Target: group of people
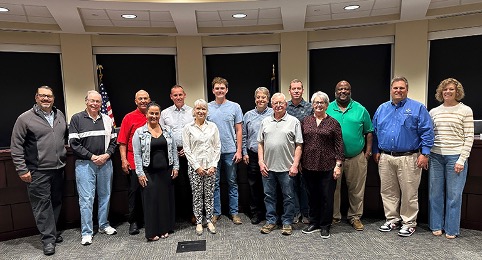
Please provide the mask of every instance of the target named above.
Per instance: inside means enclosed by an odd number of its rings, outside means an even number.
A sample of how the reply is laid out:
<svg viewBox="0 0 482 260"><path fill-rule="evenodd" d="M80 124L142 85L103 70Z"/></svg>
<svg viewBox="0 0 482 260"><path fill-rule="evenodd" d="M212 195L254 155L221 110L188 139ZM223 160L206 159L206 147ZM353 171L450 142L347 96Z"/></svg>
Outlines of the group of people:
<svg viewBox="0 0 482 260"><path fill-rule="evenodd" d="M281 93L270 94L268 88L258 87L254 94L255 108L243 114L240 105L226 98L229 88L227 79L217 77L211 82L215 101L195 100L193 108L185 104L186 93L181 85L172 86L170 95L173 105L162 110L159 104L152 102L147 91L139 90L135 95L136 109L125 116L117 136L110 117L100 112L102 97L96 90L88 91L85 99L86 109L72 116L69 127L62 112L54 107L54 92L49 86L39 87L35 95L36 104L17 119L12 133L11 154L19 177L25 182L37 226L41 234L44 255L54 254L56 244L63 241L56 228L62 201L63 171L66 160L66 143L70 145L75 155L75 171L81 218L82 245L91 245L93 236L93 209L95 194L98 199L98 232L112 235L117 232L109 223L108 216L113 174L111 157L118 144L123 170L129 182L129 234L136 235L144 225L147 242L165 239L173 232L175 219L175 199L184 198L184 211L192 216L196 235L202 235L205 222L209 233L216 234L216 223L221 216L220 184L221 174L225 175L228 186L229 216L234 224L242 224L238 211L238 192L236 166L242 161L246 164L250 190L249 213L252 225L267 220L260 230L265 235L281 226L282 235L292 235L292 224L300 221L308 225L301 232L308 234L319 231L322 238L329 238L331 225L341 222L340 201L341 178L344 174L348 190L349 207L346 218L355 230L362 231L364 227L361 221L368 161L372 156L378 165L380 189L386 220L378 231L385 232L397 229L400 236L410 236L415 232L418 210L418 189L423 169L429 170L429 224L434 236L457 237L460 233L462 194L467 174L467 162L474 138L473 111L461 102L464 96L463 85L452 77L441 82L435 96L442 104L428 112L424 105L408 97L408 80L403 77L394 77L390 84L391 100L380 105L371 119L365 107L351 98L351 84L343 79L335 87L335 100L330 103L328 95L320 91L313 93L310 102L303 100L304 84L296 78L289 85L290 101ZM183 186L175 191L174 185L177 180ZM278 195L282 196L282 206L278 202ZM278 216L280 206L283 214Z"/></svg>

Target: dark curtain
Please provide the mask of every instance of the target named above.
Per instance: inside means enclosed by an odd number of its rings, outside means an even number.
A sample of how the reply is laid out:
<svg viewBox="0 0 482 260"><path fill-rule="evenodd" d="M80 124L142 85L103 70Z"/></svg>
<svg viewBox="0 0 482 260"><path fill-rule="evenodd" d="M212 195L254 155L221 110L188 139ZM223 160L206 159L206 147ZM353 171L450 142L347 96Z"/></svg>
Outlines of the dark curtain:
<svg viewBox="0 0 482 260"><path fill-rule="evenodd" d="M152 101L156 101L163 109L173 104L169 96L171 87L176 84L176 78L175 55L131 54L96 54L97 64L103 65L103 82L109 97L116 124L119 127L124 116L128 113L137 108L134 101L136 92L142 89L148 92Z"/></svg>
<svg viewBox="0 0 482 260"><path fill-rule="evenodd" d="M349 82L352 88L352 98L362 104L369 111L371 118L380 104L390 99L389 91L391 72L391 44L376 45L320 49L310 50L309 56L310 62L310 75L309 98L317 91L322 91L328 94L330 98L330 102L334 100L334 93L336 84L341 80L345 80Z"/></svg>
<svg viewBox="0 0 482 260"><path fill-rule="evenodd" d="M47 85L54 90L55 100L54 105L63 112L65 112L65 108L61 67L60 54L42 53L0 52L0 84L4 98L2 102L5 102L2 126L0 129L0 149L9 148L12 130L17 117L21 114L32 107L35 102L35 95L37 88L43 85Z"/></svg>
<svg viewBox="0 0 482 260"><path fill-rule="evenodd" d="M254 108L254 92L257 87L265 87L269 89L272 84L271 80L272 76L273 64L275 65L275 80L274 80L276 91L279 91L277 82L279 82L278 63L278 52L267 52L265 53L227 54L211 55L206 55L206 66L208 102L214 100L211 83L214 77L218 76L227 79L229 85L227 97L230 100L239 103L244 113Z"/></svg>
<svg viewBox="0 0 482 260"><path fill-rule="evenodd" d="M482 36L472 36L448 39L434 40L430 42L429 76L428 97L428 109L434 108L440 104L435 98L435 93L439 83L443 80L450 77L455 78L462 83L466 95L462 102L472 108L474 115L474 119L482 119L482 106L477 104L482 93L482 89L479 77L482 73Z"/></svg>

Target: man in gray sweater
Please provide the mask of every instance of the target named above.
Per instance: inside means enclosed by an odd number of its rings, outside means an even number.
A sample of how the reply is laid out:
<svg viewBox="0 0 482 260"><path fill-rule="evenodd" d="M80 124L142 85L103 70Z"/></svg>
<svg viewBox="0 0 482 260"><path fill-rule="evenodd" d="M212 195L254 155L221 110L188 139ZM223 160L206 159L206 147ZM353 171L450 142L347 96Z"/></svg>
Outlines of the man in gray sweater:
<svg viewBox="0 0 482 260"><path fill-rule="evenodd" d="M18 174L22 181L26 182L28 194L36 224L41 236L44 254L51 255L55 253L55 244L63 241L62 237L57 234L56 224L58 220L61 208L64 168L66 160L66 151L65 146L68 134L67 126L64 114L53 106L54 100L53 90L47 86L38 87L35 97L36 104L29 110L19 116L14 126L11 139L11 155Z"/></svg>

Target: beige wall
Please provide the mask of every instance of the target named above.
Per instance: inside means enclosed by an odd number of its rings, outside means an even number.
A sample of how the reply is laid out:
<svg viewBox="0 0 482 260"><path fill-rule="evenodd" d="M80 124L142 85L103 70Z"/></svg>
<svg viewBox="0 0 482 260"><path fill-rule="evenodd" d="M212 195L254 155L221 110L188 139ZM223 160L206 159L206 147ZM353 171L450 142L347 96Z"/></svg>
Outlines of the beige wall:
<svg viewBox="0 0 482 260"><path fill-rule="evenodd" d="M304 32L290 32L278 34L243 35L231 36L181 36L175 37L163 36L81 35L46 33L20 32L0 32L0 45L31 45L60 46L62 54L62 65L67 117L83 109L85 105L83 99L86 91L95 87L95 66L92 54L92 47L124 47L137 49L144 48L175 48L177 53L177 81L185 88L188 95L187 103L191 105L196 98L206 98L205 87L205 74L204 61L202 53L204 47L225 47L275 45L280 45L280 90L288 96L288 82L294 78L300 78L305 84L305 100L309 91L308 43L317 42L330 42L364 39L376 37L391 36L395 38L393 64L393 75L405 75L410 82L409 97L425 103L427 99L428 57L428 36L430 32L482 26L482 14L477 14L469 16L381 25L339 29Z"/></svg>

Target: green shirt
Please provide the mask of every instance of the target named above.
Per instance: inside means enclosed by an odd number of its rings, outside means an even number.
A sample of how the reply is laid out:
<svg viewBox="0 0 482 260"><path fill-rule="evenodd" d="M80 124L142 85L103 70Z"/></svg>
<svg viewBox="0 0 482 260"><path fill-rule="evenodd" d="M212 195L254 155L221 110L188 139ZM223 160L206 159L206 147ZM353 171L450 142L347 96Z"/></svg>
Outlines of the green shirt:
<svg viewBox="0 0 482 260"><path fill-rule="evenodd" d="M342 136L344 144L344 149L345 157L348 158L356 156L361 152L365 145L365 135L368 133L373 132L373 128L369 113L361 104L353 100L351 100L344 112L338 107L336 100L329 104L326 112L340 123L342 130Z"/></svg>

